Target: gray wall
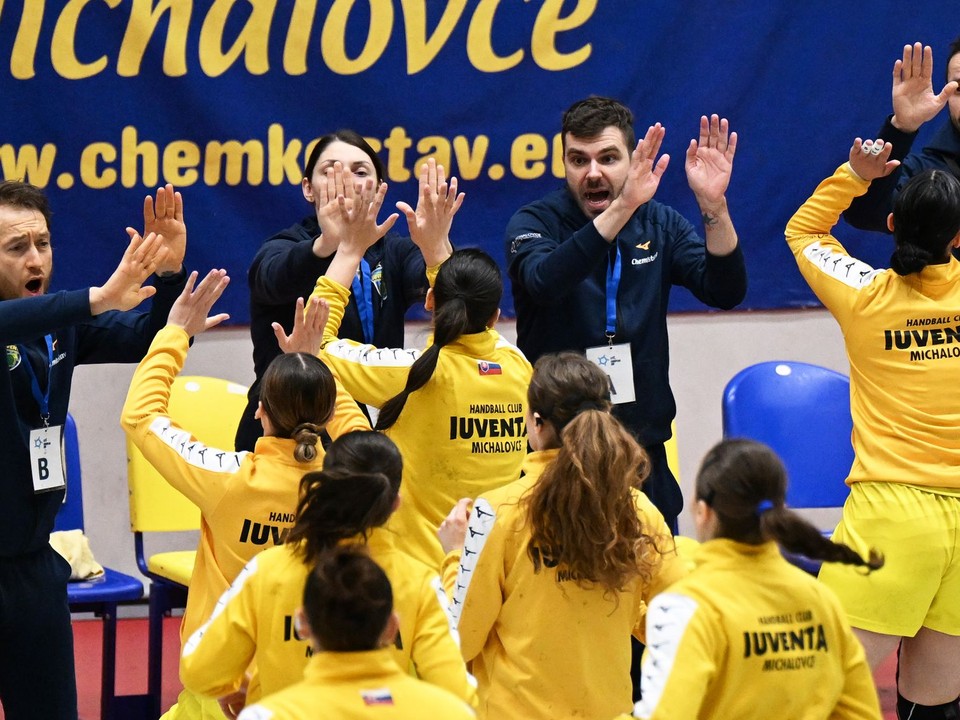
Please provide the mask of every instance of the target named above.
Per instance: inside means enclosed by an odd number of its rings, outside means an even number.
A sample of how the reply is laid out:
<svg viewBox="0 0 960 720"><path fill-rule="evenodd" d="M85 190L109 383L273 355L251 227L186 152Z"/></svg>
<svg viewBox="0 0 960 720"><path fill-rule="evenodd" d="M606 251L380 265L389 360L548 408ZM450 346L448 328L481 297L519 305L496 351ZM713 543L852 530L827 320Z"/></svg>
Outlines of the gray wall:
<svg viewBox="0 0 960 720"><path fill-rule="evenodd" d="M742 367L765 360L786 359L816 363L847 373L848 367L839 330L830 316L823 310L746 312L673 315L669 320L672 363L671 378L678 405L677 430L683 496L690 498L690 487L701 457L721 436L720 396L725 383ZM84 479L86 529L95 555L101 563L137 576L128 512L124 437L117 421L134 366L83 366L76 371L71 408L79 428ZM248 385L252 380L251 348L247 328L212 330L198 339L188 357L184 373L219 376ZM197 534L180 534L152 542L148 547L151 551L192 547ZM420 325L408 327L408 345L422 345L427 327ZM681 532L694 533L688 511L681 519ZM509 338L516 337L512 322L498 328ZM833 519L827 516L820 524L827 524Z"/></svg>

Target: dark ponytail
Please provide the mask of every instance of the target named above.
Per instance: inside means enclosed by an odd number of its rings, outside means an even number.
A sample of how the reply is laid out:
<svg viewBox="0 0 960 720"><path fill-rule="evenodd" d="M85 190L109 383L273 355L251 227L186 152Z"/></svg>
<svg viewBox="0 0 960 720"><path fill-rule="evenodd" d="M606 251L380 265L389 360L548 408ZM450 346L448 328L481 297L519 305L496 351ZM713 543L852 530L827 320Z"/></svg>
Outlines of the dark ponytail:
<svg viewBox="0 0 960 720"><path fill-rule="evenodd" d="M384 523L393 511L400 488L402 473L402 460L396 445L387 436L371 431L355 431L339 437L328 448L323 461L323 471L306 474L302 479L296 520L288 535L287 542L299 544L298 550L308 563L315 562L320 553L342 541L360 535L365 537L368 531Z"/></svg>
<svg viewBox="0 0 960 720"><path fill-rule="evenodd" d="M898 195L893 207L895 248L890 260L890 266L900 276L918 272L932 264L942 263L949 259L950 245L960 230L960 181L951 173L940 170L927 170L911 178Z"/></svg>
<svg viewBox="0 0 960 720"><path fill-rule="evenodd" d="M387 477L381 473L358 474L327 470L305 474L300 484L300 498L297 509L297 518L287 537L287 542L296 544L306 564L313 564L321 554L341 541L360 535L365 537L369 530L385 523L392 512L397 494Z"/></svg>
<svg viewBox="0 0 960 720"><path fill-rule="evenodd" d="M836 562L875 569L883 565L883 556L873 548L866 560L848 546L830 541L815 527L785 506L786 471L778 456L766 445L747 439L723 440L705 455L696 482L696 498L706 503L716 514L718 523L717 536L748 544L758 544L772 539L787 551L825 562Z"/></svg>
<svg viewBox="0 0 960 720"><path fill-rule="evenodd" d="M497 265L487 254L475 249L455 251L440 268L433 291L435 307L433 344L423 352L411 366L404 389L384 404L380 411L375 429L382 432L395 424L410 394L422 388L432 377L438 362L440 350L463 335L482 332L498 309L503 289L501 273Z"/></svg>

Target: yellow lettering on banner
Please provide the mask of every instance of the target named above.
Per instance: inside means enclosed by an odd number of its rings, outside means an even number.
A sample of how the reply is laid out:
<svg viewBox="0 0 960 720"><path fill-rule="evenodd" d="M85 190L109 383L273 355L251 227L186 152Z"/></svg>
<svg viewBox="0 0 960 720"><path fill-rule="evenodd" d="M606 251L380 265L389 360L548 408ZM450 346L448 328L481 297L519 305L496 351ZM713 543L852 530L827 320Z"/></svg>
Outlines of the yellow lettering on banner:
<svg viewBox="0 0 960 720"><path fill-rule="evenodd" d="M410 178L411 174L404 164L406 150L414 144L407 134L404 128L398 126L393 128L387 138L383 142L383 146L388 150L387 174L390 181L403 182Z"/></svg>
<svg viewBox="0 0 960 720"><path fill-rule="evenodd" d="M44 187L48 184L56 155L56 146L50 143L45 143L38 154L36 145L29 144L17 147L10 144L0 145L0 167L3 177L9 179L21 179L39 187Z"/></svg>
<svg viewBox="0 0 960 720"><path fill-rule="evenodd" d="M548 146L546 138L536 133L527 133L516 137L511 145L510 156L510 164L511 172L517 179L530 180L538 178L544 174L546 166L543 160L548 156Z"/></svg>
<svg viewBox="0 0 960 720"><path fill-rule="evenodd" d="M445 168L448 175L452 172L451 165L451 146L449 140L441 136L434 135L421 138L417 143L416 148L417 152L423 154L413 163L413 173L419 175L421 165L427 161L432 156L438 165L442 165Z"/></svg>
<svg viewBox="0 0 960 720"><path fill-rule="evenodd" d="M211 77L218 77L227 71L242 53L246 70L253 75L264 75L269 69L268 44L271 22L276 9L276 0L245 0L251 7L251 13L231 47L225 53L223 49L224 33L230 13L239 0L215 0L201 27L199 53L200 64L205 74Z"/></svg>
<svg viewBox="0 0 960 720"><path fill-rule="evenodd" d="M135 187L138 183L138 175L137 171L138 159L142 159L142 184L151 187L158 183L158 146L154 143L149 141L139 142L136 128L132 126L125 126L121 133L121 150L120 154L121 168L121 184L127 188Z"/></svg>
<svg viewBox="0 0 960 720"><path fill-rule="evenodd" d="M498 56L492 46L493 23L495 14L501 0L480 0L468 27L467 46L467 52L470 62L478 71L491 73L501 72L516 66L520 63L523 57L523 50L519 49L507 56Z"/></svg>
<svg viewBox="0 0 960 720"><path fill-rule="evenodd" d="M163 58L163 71L166 76L177 77L185 75L187 71L186 56L186 45L192 10L192 0L133 0L133 4L125 33L121 45L117 63L117 74L122 77L133 77L139 75L147 46L155 33L161 17L167 13L168 19Z"/></svg>
<svg viewBox="0 0 960 720"><path fill-rule="evenodd" d="M563 18L559 17L565 0L546 0L537 15L532 34L531 55L538 66L548 71L560 71L569 69L581 64L589 58L593 46L589 43L570 53L562 53L557 50L555 40L557 34L582 26L593 14L597 5L597 0L580 0L570 14Z"/></svg>
<svg viewBox="0 0 960 720"><path fill-rule="evenodd" d="M20 21L11 54L10 65L11 74L16 79L28 79L35 76L35 69L34 64L44 11L44 0L24 0ZM0 15L2 15L4 2L0 0Z"/></svg>
<svg viewBox="0 0 960 720"><path fill-rule="evenodd" d="M366 137L364 138L371 147L375 153L379 153L383 148L383 143L379 139L375 138ZM312 145L311 148L312 151Z"/></svg>
<svg viewBox="0 0 960 720"><path fill-rule="evenodd" d="M315 20L317 0L295 0L284 48L283 63L285 72L290 75L304 75L307 71L307 65L306 58L309 47L310 34Z"/></svg>
<svg viewBox="0 0 960 720"><path fill-rule="evenodd" d="M54 70L65 79L74 80L87 78L103 72L107 65L107 59L105 55L90 63L83 63L77 58L75 43L80 15L83 10L92 0L68 0L55 25L51 45L51 60ZM113 10L120 4L121 0L101 0Z"/></svg>
<svg viewBox="0 0 960 720"><path fill-rule="evenodd" d="M453 147L456 159L458 177L467 180L477 179L481 171L489 145L489 138L484 135L479 135L475 138L472 150L468 139L464 136L460 135L453 138Z"/></svg>
<svg viewBox="0 0 960 720"><path fill-rule="evenodd" d="M393 25L394 11L391 0L367 0L370 8L370 16L368 32L363 48L358 56L352 59L347 56L346 46L347 22L356 0L334 0L323 27L321 35L321 52L327 66L332 72L342 75L354 75L369 69L382 55L388 44Z"/></svg>
<svg viewBox="0 0 960 720"><path fill-rule="evenodd" d="M162 160L163 175L165 182L169 182L181 188L195 184L199 178L199 173L196 168L201 164L201 152L199 146L194 142L182 140L170 142L164 149Z"/></svg>
<svg viewBox="0 0 960 720"><path fill-rule="evenodd" d="M565 178L565 169L563 159L563 154L562 133L556 133L553 138L553 150L552 154L553 158L552 167L552 171L555 178Z"/></svg>
<svg viewBox="0 0 960 720"><path fill-rule="evenodd" d="M286 145L284 141L284 133L282 125L275 123L268 127L268 151L269 165L267 174L268 180L271 185L277 186L283 183L285 179L292 184L298 183L302 176L302 171L298 163L300 153L303 145L299 139L293 139Z"/></svg>
<svg viewBox="0 0 960 720"><path fill-rule="evenodd" d="M104 142L94 142L84 148L81 154L79 173L82 184L92 189L106 189L116 184L117 178L117 171L109 165L117 160L117 150L112 144ZM105 165L104 170L100 171L100 159Z"/></svg>
<svg viewBox="0 0 960 720"><path fill-rule="evenodd" d="M467 4L466 0L448 0L445 6L439 22L433 34L428 39L427 35L426 0L400 0L403 11L407 49L407 74L412 75L426 69L449 39Z"/></svg>
<svg viewBox="0 0 960 720"><path fill-rule="evenodd" d="M215 185L220 182L221 158L225 166L223 177L226 184L230 186L236 186L243 182L243 165L246 158L247 170L246 182L255 187L263 182L264 151L262 143L256 140L250 140L244 143L234 140L224 142L211 141L206 145L203 181L208 185Z"/></svg>

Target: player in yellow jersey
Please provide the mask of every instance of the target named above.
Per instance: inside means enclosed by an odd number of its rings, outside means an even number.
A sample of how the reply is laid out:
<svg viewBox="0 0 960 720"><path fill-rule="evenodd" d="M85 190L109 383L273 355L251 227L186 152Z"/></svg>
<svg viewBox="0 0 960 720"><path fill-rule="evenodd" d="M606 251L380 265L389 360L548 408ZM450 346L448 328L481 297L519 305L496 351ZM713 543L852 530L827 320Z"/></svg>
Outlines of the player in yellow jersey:
<svg viewBox="0 0 960 720"><path fill-rule="evenodd" d="M960 182L948 171L932 170L916 175L899 193L887 223L896 240L890 269L876 269L848 254L831 232L841 212L875 180L894 171L889 142L856 139L845 164L822 183L788 223L785 236L805 279L842 328L850 367L854 460L847 482L852 488L834 538L861 551L874 545L887 557L884 571L868 575L843 566L825 565L819 578L837 593L874 669L899 645L898 708L899 717L914 720L960 718L960 674L955 670L960 657L960 410L960 264L950 252L960 245Z"/></svg>
<svg viewBox="0 0 960 720"><path fill-rule="evenodd" d="M330 311L322 357L358 402L380 408L375 426L396 442L404 459L403 501L388 526L397 532L400 548L431 567L437 567L444 555L434 532L450 508L462 496L474 496L516 479L526 450L525 395L532 368L521 352L495 331L503 288L501 273L495 261L480 250L460 250L450 255L445 233L461 201L453 181L448 187L441 168L430 162L421 177L418 211L430 216L423 221L435 231L410 233L423 253L432 285L424 306L433 313L433 334L425 349L383 348L335 338L350 295L349 288L365 248L382 233L375 219L386 185L374 195L372 180L353 199L344 198L345 228L338 251L311 296L329 301Z"/></svg>
<svg viewBox="0 0 960 720"><path fill-rule="evenodd" d="M643 696L634 713L645 720L684 718L703 720L765 720L773 715L783 720L880 720L877 696L865 656L834 594L808 574L785 561L778 545L811 558L850 564L860 570L879 567L883 560L874 554L866 562L850 548L827 541L816 528L785 507L786 473L781 461L767 446L748 440L726 440L706 455L696 481L694 516L700 541L693 572L654 599L647 616L647 650L643 664Z"/></svg>
<svg viewBox="0 0 960 720"><path fill-rule="evenodd" d="M649 467L649 459L630 433L612 416L608 375L580 354L543 355L537 362L528 392L531 455L526 458L523 478L477 497L468 522L464 522L465 503L461 500L440 532L447 550L460 545L452 609L461 639L461 650L478 682L479 717L492 719L555 720L571 718L610 718L631 708L631 634L641 639L647 602L686 573L662 515L639 489Z"/></svg>
<svg viewBox="0 0 960 720"><path fill-rule="evenodd" d="M398 667L392 655L399 619L394 611L391 587L385 573L357 546L346 546L325 553L308 576L303 593L303 606L297 613L299 632L310 641L314 650L302 681L247 708L239 715L240 720L307 720L318 717L339 718L345 720L418 720L422 718L442 718L446 720L467 720L475 716L468 705L447 691L411 677Z"/></svg>
<svg viewBox="0 0 960 720"><path fill-rule="evenodd" d="M226 714L233 717L247 702L251 703L300 681L313 650L293 629L293 617L302 600L302 591L307 575L322 553L342 543L363 544L390 579L400 620L399 633L391 652L399 667L474 704L477 696L446 618L446 601L436 572L397 550L394 535L381 528L397 505L403 464L395 444L382 433L353 432L339 438L328 447L321 472L307 473L302 481L296 520L284 545L266 550L249 562L219 602L211 618L186 642L181 662L181 677L186 687L199 694L220 697ZM243 676L252 660L256 669L247 689Z"/></svg>
<svg viewBox="0 0 960 720"><path fill-rule="evenodd" d="M129 438L166 480L201 509L201 533L185 611L181 625L181 640L185 640L209 617L217 601L247 562L269 543L280 544L292 525L300 480L305 472L321 469L323 450L317 440L325 425L333 438L355 429L369 429L369 424L350 397L339 390L333 375L312 353L288 353L275 358L263 379L258 414L265 430L253 453L238 453L206 447L174 423L167 412L171 385L184 364L191 338L225 319L226 315L206 316L228 282L224 270L213 271L194 289L196 274L192 275L185 289L171 309L167 325L157 335L135 373L122 412L121 423ZM216 700L205 701L186 690L165 717L169 720L223 718Z"/></svg>

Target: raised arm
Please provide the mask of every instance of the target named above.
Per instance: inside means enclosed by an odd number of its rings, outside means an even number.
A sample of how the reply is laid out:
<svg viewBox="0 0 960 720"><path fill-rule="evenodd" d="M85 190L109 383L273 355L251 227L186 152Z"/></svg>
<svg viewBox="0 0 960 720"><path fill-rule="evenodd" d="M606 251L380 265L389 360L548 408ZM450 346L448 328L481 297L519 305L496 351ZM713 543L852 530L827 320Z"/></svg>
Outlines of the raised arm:
<svg viewBox="0 0 960 720"><path fill-rule="evenodd" d="M427 267L435 267L445 261L453 253L449 235L453 219L461 206L465 197L464 193L458 193L458 180L453 176L447 184L443 165L437 165L435 159L431 158L421 166L418 201L416 211L407 203L399 202L395 205L406 217L411 238L421 251Z"/></svg>
<svg viewBox="0 0 960 720"><path fill-rule="evenodd" d="M729 131L729 122L715 114L709 118L701 116L699 138L691 140L686 153L685 167L689 185L696 198L704 225L707 252L715 256L726 256L733 252L739 241L729 213L725 195L732 173L733 161L737 144L737 133Z"/></svg>
<svg viewBox="0 0 960 720"><path fill-rule="evenodd" d="M144 228L144 236L153 233L163 237L163 243L167 250L166 258L157 266L157 274L162 277L177 274L182 268L186 249L187 233L183 212L183 202L181 194L175 191L170 183L157 189L155 201L149 194L145 197L143 206Z"/></svg>

